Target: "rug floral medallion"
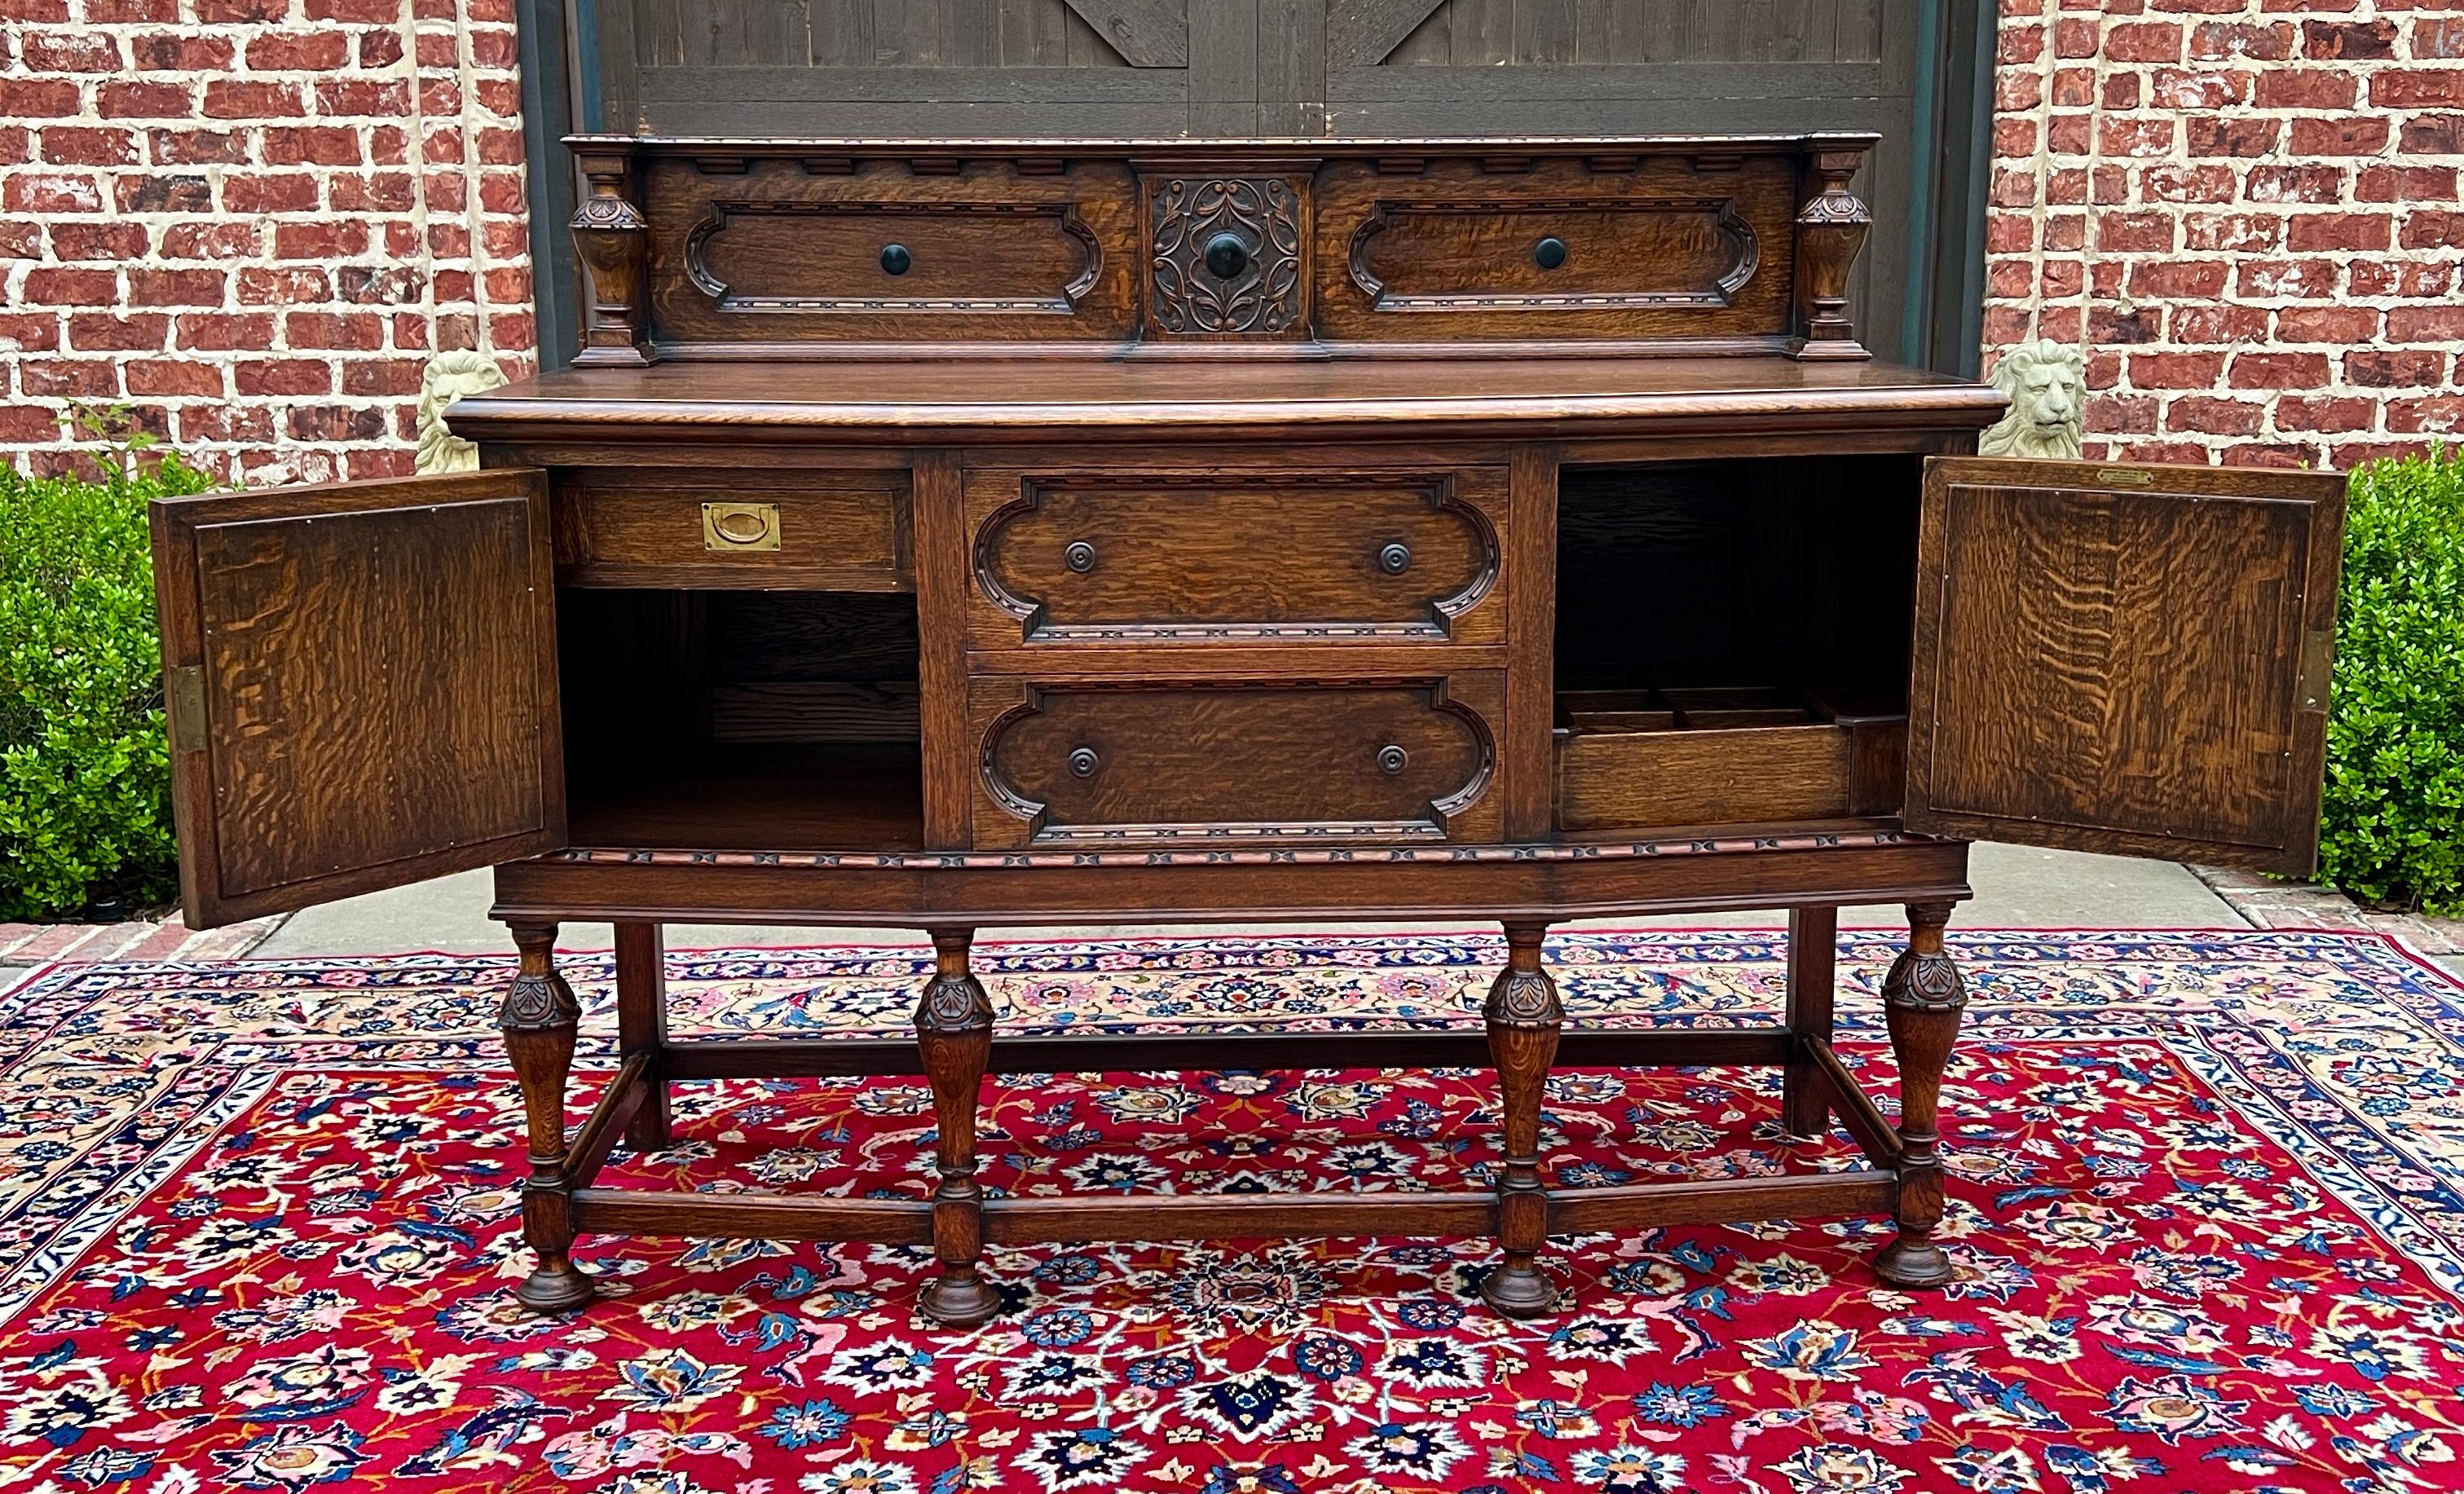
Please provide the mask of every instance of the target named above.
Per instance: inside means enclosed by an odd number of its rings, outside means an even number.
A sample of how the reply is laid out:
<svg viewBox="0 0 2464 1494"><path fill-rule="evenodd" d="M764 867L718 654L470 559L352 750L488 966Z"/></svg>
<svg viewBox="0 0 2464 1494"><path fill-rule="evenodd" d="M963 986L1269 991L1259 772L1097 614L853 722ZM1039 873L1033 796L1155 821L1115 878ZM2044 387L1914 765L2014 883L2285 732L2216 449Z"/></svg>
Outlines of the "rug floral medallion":
<svg viewBox="0 0 2464 1494"><path fill-rule="evenodd" d="M2464 988L2375 936L2161 934L1958 937L1974 1002L1946 1097L1953 1285L1924 1296L1882 1288L1867 1264L1888 1226L1861 1218L1555 1240L1544 1263L1569 1293L1554 1318L1508 1324L1477 1303L1486 1243L1429 1239L993 1249L1005 1312L976 1332L940 1331L913 1313L924 1251L730 1240L583 1241L605 1295L583 1313L541 1320L517 1308L518 1104L492 1027L509 961L453 957L57 969L0 999L0 1489L551 1489L633 1494L950 1494L961 1490L1331 1494L1599 1489L1731 1494L2454 1490L2464 1475ZM1497 1150L1488 1074L1345 1069L1343 1032L1372 1023L1470 1023L1503 952L1495 939L1400 935L984 944L978 960L1008 1029L1295 1023L1323 1032L1326 1068L1276 1073L1081 1074L987 1085L983 1181L1008 1194L1438 1189L1486 1178ZM931 1129L926 1091L912 1082L745 1082L678 1087L679 1145L613 1162L605 1180L687 1189L925 1194ZM1845 1137L1791 1145L1775 1131L1775 1074L1565 1071L1551 1081L1546 1152L1559 1188L1854 1166ZM930 959L919 947L671 956L678 1032L901 1033ZM1632 1026L1763 1020L1779 1009L1784 949L1759 934L1563 935L1549 946L1573 1022ZM1892 1088L1875 990L1893 941L1851 934L1842 966L1843 1051L1881 1093ZM569 961L588 1004L575 1117L612 1067L607 964Z"/></svg>

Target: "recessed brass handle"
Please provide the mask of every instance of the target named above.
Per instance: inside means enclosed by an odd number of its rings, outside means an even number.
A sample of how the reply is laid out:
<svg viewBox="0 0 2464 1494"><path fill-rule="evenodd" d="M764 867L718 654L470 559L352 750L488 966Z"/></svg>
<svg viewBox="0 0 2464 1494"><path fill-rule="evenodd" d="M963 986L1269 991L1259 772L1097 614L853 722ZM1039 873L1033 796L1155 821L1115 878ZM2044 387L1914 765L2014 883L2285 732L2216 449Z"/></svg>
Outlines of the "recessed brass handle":
<svg viewBox="0 0 2464 1494"><path fill-rule="evenodd" d="M1382 772L1390 776L1400 774L1408 764L1408 753L1401 745L1388 744L1380 749L1376 755L1376 764Z"/></svg>
<svg viewBox="0 0 2464 1494"><path fill-rule="evenodd" d="M1068 755L1067 763L1070 772L1076 777L1083 779L1091 777L1099 765L1098 754L1089 747L1082 746L1075 749Z"/></svg>
<svg viewBox="0 0 2464 1494"><path fill-rule="evenodd" d="M1087 540L1075 540L1065 546L1064 557L1065 565L1073 573L1086 574L1094 568L1097 559L1095 548Z"/></svg>
<svg viewBox="0 0 2464 1494"><path fill-rule="evenodd" d="M705 549L715 552L743 551L778 551L781 541L778 507L772 503L711 502L702 504Z"/></svg>
<svg viewBox="0 0 2464 1494"><path fill-rule="evenodd" d="M1381 570L1389 575L1400 576L1407 571L1411 561L1411 554L1407 546L1399 542L1386 544L1378 553L1378 563Z"/></svg>

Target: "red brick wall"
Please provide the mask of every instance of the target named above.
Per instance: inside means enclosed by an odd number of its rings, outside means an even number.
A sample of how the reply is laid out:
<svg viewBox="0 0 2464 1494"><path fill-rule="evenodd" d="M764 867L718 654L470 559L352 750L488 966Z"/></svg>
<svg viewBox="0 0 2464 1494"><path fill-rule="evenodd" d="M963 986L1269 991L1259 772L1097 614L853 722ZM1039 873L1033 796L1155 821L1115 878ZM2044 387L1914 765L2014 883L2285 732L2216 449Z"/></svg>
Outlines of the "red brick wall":
<svg viewBox="0 0 2464 1494"><path fill-rule="evenodd" d="M2464 0L2002 0L1984 336L1989 353L2033 335L2083 345L2088 352L2090 455L2340 468L2464 432L2464 291L2457 282L2464 230L2456 185L2464 160Z"/></svg>
<svg viewBox="0 0 2464 1494"><path fill-rule="evenodd" d="M75 460L60 419L73 406L127 406L142 425L203 463L249 482L311 481L408 471L421 367L433 349L477 346L518 375L535 358L511 0L0 0L0 454L40 471Z"/></svg>

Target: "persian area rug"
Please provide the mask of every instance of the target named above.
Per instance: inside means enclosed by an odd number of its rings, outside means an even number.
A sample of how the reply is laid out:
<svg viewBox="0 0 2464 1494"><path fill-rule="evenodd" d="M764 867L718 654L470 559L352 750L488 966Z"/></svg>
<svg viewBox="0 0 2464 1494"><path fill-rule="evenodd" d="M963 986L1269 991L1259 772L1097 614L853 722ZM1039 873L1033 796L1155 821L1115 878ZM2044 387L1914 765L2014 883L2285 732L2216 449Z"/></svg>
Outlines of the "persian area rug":
<svg viewBox="0 0 2464 1494"><path fill-rule="evenodd" d="M960 1490L1350 1494L1441 1490L1936 1491L2430 1490L2464 1488L2464 989L2376 936L2261 933L1957 936L1974 1000L1945 1102L1955 1284L1925 1297L1881 1288L1866 1265L1889 1227L1869 1218L1572 1239L1543 1260L1571 1295L1553 1320L1508 1324L1471 1297L1487 1243L1404 1239L1196 1247L994 1248L987 1263L1009 1306L983 1330L939 1332L912 1315L924 1251L725 1241L583 1241L606 1296L578 1317L536 1320L515 1307L519 1109L491 1025L511 961L451 957L60 968L0 998L0 1487L47 1490L571 1489L627 1494L952 1494ZM984 1181L1008 1192L1447 1188L1493 1165L1496 1116L1485 1072L1326 1071L1065 1076L987 1087ZM978 965L1012 1028L1472 1021L1503 950L1495 939L1396 935L979 945ZM913 1083L734 1082L679 1088L677 1148L614 1162L605 1179L716 1190L928 1191L927 1094ZM1550 1088L1547 1151L1559 1187L1851 1165L1846 1140L1791 1147L1774 1131L1775 1072L1562 1072ZM680 1032L902 1032L930 959L920 948L671 956L670 982ZM1756 934L1565 935L1549 946L1573 1022L1647 1025L1776 1014L1783 946ZM1876 989L1895 941L1851 934L1841 962L1843 1052L1890 1092ZM606 962L569 962L588 1006L578 1102L612 1068Z"/></svg>

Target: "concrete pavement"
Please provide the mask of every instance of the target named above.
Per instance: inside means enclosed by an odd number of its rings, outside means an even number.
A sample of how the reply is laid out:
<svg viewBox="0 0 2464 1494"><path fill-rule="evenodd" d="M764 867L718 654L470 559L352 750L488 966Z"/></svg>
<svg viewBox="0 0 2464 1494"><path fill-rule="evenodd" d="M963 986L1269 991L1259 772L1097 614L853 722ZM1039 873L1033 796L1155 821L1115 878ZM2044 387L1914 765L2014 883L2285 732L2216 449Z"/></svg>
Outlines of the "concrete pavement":
<svg viewBox="0 0 2464 1494"><path fill-rule="evenodd" d="M1988 844L1975 846L1970 878L1978 895L1956 913L1953 928L2248 928L2229 903L2185 868L2171 864ZM512 953L503 927L487 919L492 876L484 869L337 903L297 913L252 953L261 956L371 955L429 950L449 953ZM671 925L667 941L672 949L850 942L923 942L920 934L892 930L804 927ZM1132 933L1272 932L1279 929L1374 931L1390 925L1325 920L1297 925L1161 926L1088 926L988 932L986 937L1094 936ZM1731 914L1694 914L1663 919L1618 918L1577 927L1770 927L1785 922L1784 913L1750 912ZM566 949L604 949L612 941L607 924L564 925L559 944ZM1852 926L1903 927L1899 908L1849 909L1842 921ZM1421 922L1412 927L1486 930L1489 924L1437 925Z"/></svg>

